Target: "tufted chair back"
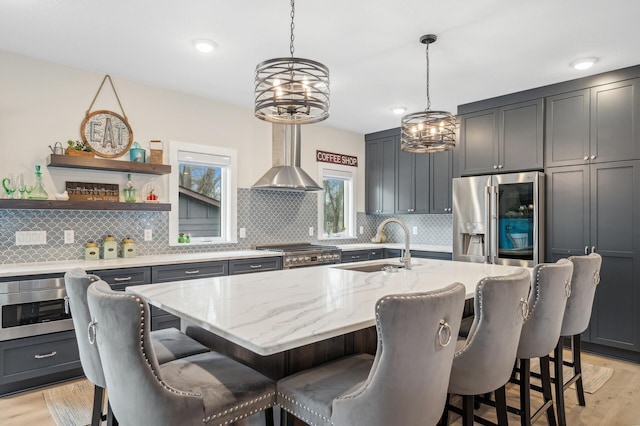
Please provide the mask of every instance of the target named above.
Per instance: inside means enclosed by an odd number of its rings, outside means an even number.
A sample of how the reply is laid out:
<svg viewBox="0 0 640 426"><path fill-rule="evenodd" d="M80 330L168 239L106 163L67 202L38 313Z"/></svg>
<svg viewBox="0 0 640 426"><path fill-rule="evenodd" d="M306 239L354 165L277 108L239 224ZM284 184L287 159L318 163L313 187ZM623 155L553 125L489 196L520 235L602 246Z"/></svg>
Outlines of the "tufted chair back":
<svg viewBox="0 0 640 426"><path fill-rule="evenodd" d="M600 280L600 270L602 262L601 256L596 253L592 253L584 256L572 256L568 258L574 265L571 283L571 294L567 302L561 332L561 336L571 336L579 334L585 331L589 324L595 292Z"/></svg>

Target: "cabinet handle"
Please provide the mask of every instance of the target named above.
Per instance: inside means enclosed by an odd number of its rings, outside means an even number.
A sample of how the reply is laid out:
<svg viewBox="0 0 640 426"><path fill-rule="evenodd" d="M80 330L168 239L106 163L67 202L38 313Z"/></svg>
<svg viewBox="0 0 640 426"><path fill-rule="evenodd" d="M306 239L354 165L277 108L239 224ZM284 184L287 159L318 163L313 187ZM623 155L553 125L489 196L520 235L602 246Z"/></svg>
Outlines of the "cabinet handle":
<svg viewBox="0 0 640 426"><path fill-rule="evenodd" d="M493 168L496 169L499 167L497 165L493 165Z"/></svg>
<svg viewBox="0 0 640 426"><path fill-rule="evenodd" d="M596 248L597 247L593 246L591 248L591 253L594 253Z"/></svg>
<svg viewBox="0 0 640 426"><path fill-rule="evenodd" d="M356 256L352 255L351 258L354 259L359 259L359 256Z"/></svg>
<svg viewBox="0 0 640 426"><path fill-rule="evenodd" d="M200 271L199 270L196 270L192 271L185 271L184 273L188 275L191 275L200 273Z"/></svg>
<svg viewBox="0 0 640 426"><path fill-rule="evenodd" d="M65 296L64 299L64 311L67 316L70 312L69 300L70 300L69 296Z"/></svg>
<svg viewBox="0 0 640 426"><path fill-rule="evenodd" d="M592 160L596 159L597 156L595 155L591 155L590 158Z"/></svg>
<svg viewBox="0 0 640 426"><path fill-rule="evenodd" d="M256 265L250 265L250 269L258 269L262 268L262 265L260 264Z"/></svg>
<svg viewBox="0 0 640 426"><path fill-rule="evenodd" d="M588 253L588 246L585 246L584 249L584 254L587 255Z"/></svg>
<svg viewBox="0 0 640 426"><path fill-rule="evenodd" d="M503 165L498 165L498 168L501 169L503 168Z"/></svg>
<svg viewBox="0 0 640 426"><path fill-rule="evenodd" d="M35 359L43 359L53 357L57 355L57 351L52 351L51 353L45 354L37 354L35 355Z"/></svg>
<svg viewBox="0 0 640 426"><path fill-rule="evenodd" d="M114 280L116 282L120 282L131 281L132 279L132 277L130 276L128 277L115 277Z"/></svg>
<svg viewBox="0 0 640 426"><path fill-rule="evenodd" d="M584 158L582 158L586 161L589 160L589 156L584 156Z"/></svg>

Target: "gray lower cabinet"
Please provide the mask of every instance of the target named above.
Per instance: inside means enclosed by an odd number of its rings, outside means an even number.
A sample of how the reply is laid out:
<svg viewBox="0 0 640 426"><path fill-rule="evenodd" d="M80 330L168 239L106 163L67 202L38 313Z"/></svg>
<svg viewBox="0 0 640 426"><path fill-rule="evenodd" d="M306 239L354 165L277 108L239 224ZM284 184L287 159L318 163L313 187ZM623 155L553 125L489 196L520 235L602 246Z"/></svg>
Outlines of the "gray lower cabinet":
<svg viewBox="0 0 640 426"><path fill-rule="evenodd" d="M474 175L490 173L539 169L543 168L544 117L543 112L543 101L541 98L490 109L464 114L460 118L460 166L462 175Z"/></svg>
<svg viewBox="0 0 640 426"><path fill-rule="evenodd" d="M372 260L382 259L384 256L384 249L382 248L380 249L371 249L369 253L369 259Z"/></svg>
<svg viewBox="0 0 640 426"><path fill-rule="evenodd" d="M596 292L589 329L582 336L587 342L640 353L640 160L625 161L573 166L547 168L547 261L554 261L572 255L581 255L593 251L599 253L603 260L600 276L600 283Z"/></svg>
<svg viewBox="0 0 640 426"><path fill-rule="evenodd" d="M182 264L151 266L152 282L157 283L182 280L222 276L228 275L228 261L219 261L203 262Z"/></svg>
<svg viewBox="0 0 640 426"><path fill-rule="evenodd" d="M5 394L52 382L82 375L82 371L79 359L78 347L74 330L60 332L0 342L0 365L2 369L0 376L0 394Z"/></svg>
<svg viewBox="0 0 640 426"><path fill-rule="evenodd" d="M370 250L355 250L353 251L342 251L341 258L341 263L357 262L361 261L365 261L370 259Z"/></svg>
<svg viewBox="0 0 640 426"><path fill-rule="evenodd" d="M229 275L233 275L280 270L282 269L282 256L277 256L275 257L256 258L248 259L229 260L228 273Z"/></svg>
<svg viewBox="0 0 640 426"><path fill-rule="evenodd" d="M431 259L442 260L452 260L452 253L444 252L423 251L419 250L411 250L411 256L417 258Z"/></svg>

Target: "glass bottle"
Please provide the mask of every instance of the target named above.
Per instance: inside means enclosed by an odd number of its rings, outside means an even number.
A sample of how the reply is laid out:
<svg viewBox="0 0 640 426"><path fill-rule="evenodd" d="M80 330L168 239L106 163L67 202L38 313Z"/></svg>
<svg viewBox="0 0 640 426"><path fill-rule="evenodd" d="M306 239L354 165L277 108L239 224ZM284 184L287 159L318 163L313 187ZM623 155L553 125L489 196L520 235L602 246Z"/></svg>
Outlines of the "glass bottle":
<svg viewBox="0 0 640 426"><path fill-rule="evenodd" d="M36 173L35 171L36 178L34 188L29 195L28 199L42 200L46 200L49 198L47 193L43 186L42 181L42 175L40 171L40 165L35 165Z"/></svg>
<svg viewBox="0 0 640 426"><path fill-rule="evenodd" d="M123 191L124 195L125 202L130 203L135 203L136 201L136 189L133 187L134 185L131 179L131 174L128 174L128 176L126 186Z"/></svg>

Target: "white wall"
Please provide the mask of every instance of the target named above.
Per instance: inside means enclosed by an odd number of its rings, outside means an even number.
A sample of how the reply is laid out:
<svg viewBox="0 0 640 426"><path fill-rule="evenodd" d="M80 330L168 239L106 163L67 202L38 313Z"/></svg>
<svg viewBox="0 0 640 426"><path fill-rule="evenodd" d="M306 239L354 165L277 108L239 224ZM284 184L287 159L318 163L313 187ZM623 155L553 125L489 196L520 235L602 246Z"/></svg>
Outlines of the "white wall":
<svg viewBox="0 0 640 426"><path fill-rule="evenodd" d="M35 165L42 165L45 187L53 199L53 192L63 192L66 180L124 184L126 176L113 173L51 168L46 168L46 157L50 152L47 146L59 141L65 145L68 139L80 139L80 125L104 75L0 51L0 178L11 172L23 172L28 181L32 179ZM171 140L234 148L239 151L239 187L248 189L271 165L271 125L255 118L251 108L242 108L212 100L147 85L111 75L134 134L134 139L147 149L149 140L158 139L166 143ZM323 124L305 125L302 129L302 166L312 177L316 177L315 151L319 149L358 157L360 165L357 170L357 211L364 211L364 138L361 134L330 128L331 117ZM110 85L106 82L92 110L105 109L121 113ZM152 178L167 183L167 177L157 178L138 174L134 179L138 187ZM254 84L239 81L233 84Z"/></svg>

